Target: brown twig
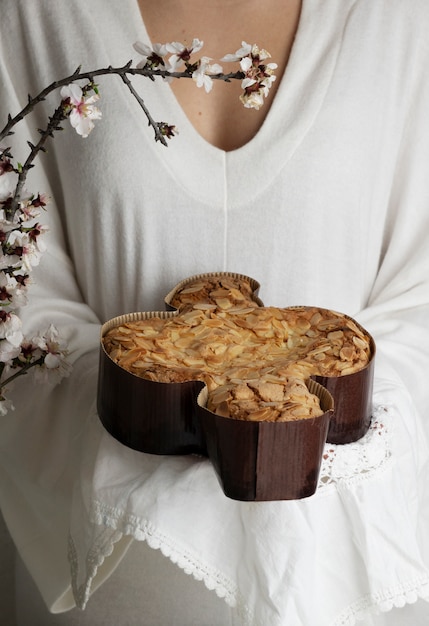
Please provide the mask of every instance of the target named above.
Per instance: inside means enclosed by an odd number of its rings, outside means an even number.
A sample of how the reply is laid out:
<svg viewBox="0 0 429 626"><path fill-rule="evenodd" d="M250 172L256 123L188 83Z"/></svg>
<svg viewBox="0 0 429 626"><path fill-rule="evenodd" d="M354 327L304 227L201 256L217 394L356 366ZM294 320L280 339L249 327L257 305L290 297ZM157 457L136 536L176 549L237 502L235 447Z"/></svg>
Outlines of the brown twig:
<svg viewBox="0 0 429 626"><path fill-rule="evenodd" d="M60 80L53 82L42 90L36 97L28 96L28 103L18 114L13 117L9 114L7 123L0 132L0 141L13 132L12 130L14 126L31 112L37 104L45 100L48 95L57 89L79 80L86 80L93 83L95 77L114 74L119 75L127 85L127 75L138 75L151 78L158 76L164 78L191 78L189 71L177 72L170 72L166 70L158 69L132 68L130 60L125 66L115 68L111 66L105 68L82 73L79 66L74 73ZM215 74L210 76L214 80L220 80L228 82L234 79L243 79L243 72L234 72L226 74ZM141 104L142 100L134 89L132 93Z"/></svg>

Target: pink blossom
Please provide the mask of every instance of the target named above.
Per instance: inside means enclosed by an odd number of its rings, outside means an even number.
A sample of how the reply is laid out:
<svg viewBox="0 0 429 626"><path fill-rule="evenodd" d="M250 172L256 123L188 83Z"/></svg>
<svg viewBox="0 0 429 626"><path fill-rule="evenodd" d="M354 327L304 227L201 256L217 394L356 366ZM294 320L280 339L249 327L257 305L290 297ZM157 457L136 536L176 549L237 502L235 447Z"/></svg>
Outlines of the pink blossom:
<svg viewBox="0 0 429 626"><path fill-rule="evenodd" d="M40 214L40 209L36 206L35 206L29 201L21 202L18 210L16 214L18 219L21 223L37 218Z"/></svg>
<svg viewBox="0 0 429 626"><path fill-rule="evenodd" d="M50 199L48 195L43 193L41 195L40 193L36 196L31 197L26 200L21 202L19 208L17 212L17 219L22 223L39 217L41 208L45 208L48 203Z"/></svg>
<svg viewBox="0 0 429 626"><path fill-rule="evenodd" d="M45 244L37 238L32 237L31 232L23 232L19 230L13 230L9 235L7 243L8 249L8 255L0 260L0 267L6 267L5 262L9 258L9 266L13 267L17 267L21 264L29 271L33 267L38 265L41 257L46 248Z"/></svg>

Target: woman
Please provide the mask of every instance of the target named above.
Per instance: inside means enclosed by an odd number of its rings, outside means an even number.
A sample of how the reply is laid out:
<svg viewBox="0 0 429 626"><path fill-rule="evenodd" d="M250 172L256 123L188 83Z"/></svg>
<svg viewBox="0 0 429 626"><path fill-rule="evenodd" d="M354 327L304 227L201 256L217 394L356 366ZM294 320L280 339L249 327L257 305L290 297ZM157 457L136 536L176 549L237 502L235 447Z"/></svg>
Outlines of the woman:
<svg viewBox="0 0 429 626"><path fill-rule="evenodd" d="M429 161L427 45L429 10L423 1L322 0L209 3L130 0L108 5L100 0L67 3L1 0L1 118L21 109L29 92L34 95L53 80L71 74L79 63L87 70L139 60L132 43L206 41L202 53L217 60L247 41L268 49L278 66L278 77L264 106L257 111L242 110L239 84L216 84L208 96L188 79L170 83L134 79L152 115L178 127L180 134L166 148L154 142L138 105L117 77L99 78L103 118L86 142L69 131L55 138L29 177L28 186L50 194L48 249L23 317L30 330L54 322L68 338L74 367L71 376L54 389L19 380L14 393L15 410L1 424L2 509L15 543L49 610L57 613L88 604L86 612L51 616L28 595L32 623L57 624L288 624L303 626L346 624L427 624L429 612L429 555L426 529L429 500L423 475L428 462L426 411L428 394L422 378L429 363L429 193L425 166ZM107 435L97 420L95 406L100 323L118 314L162 308L164 295L182 278L205 271L239 271L260 281L262 301L273 306L308 304L335 309L356 317L374 336L377 344L374 408L380 428L361 445L331 452L350 465L333 474L325 467L327 482L313 497L298 501L251 504L230 501L223 495L208 461L186 457L153 457L128 450ZM42 121L43 107L16 129L14 156ZM215 590L227 603L184 574L179 567ZM17 592L22 596L26 573L20 565ZM18 626L30 623L20 608Z"/></svg>

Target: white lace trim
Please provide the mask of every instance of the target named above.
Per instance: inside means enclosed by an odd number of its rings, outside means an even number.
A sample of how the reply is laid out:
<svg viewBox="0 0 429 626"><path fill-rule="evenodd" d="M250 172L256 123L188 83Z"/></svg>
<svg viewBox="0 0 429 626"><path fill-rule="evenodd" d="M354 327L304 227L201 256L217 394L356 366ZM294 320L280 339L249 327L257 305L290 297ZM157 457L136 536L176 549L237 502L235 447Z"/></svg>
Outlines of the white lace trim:
<svg viewBox="0 0 429 626"><path fill-rule="evenodd" d="M346 608L331 626L354 626L359 622L366 619L370 614L375 615L397 608L403 607L407 604L412 604L421 599L429 602L429 576L424 576L399 586L376 593L365 596Z"/></svg>
<svg viewBox="0 0 429 626"><path fill-rule="evenodd" d="M370 427L367 433L358 441L344 445L326 444L324 452L318 484L317 494L329 487L335 487L340 481L348 484L352 484L371 478L382 469L387 469L392 459L391 450L391 434L392 410L385 406L378 406L374 408Z"/></svg>
<svg viewBox="0 0 429 626"><path fill-rule="evenodd" d="M85 563L86 577L80 586L77 582L80 573L77 552L73 539L70 535L68 553L72 577L72 587L76 605L83 610L89 600L92 581L104 559L112 553L114 544L124 536L131 536L140 541L145 540L151 548L161 550L162 554L168 558L187 574L204 583L209 590L213 591L230 606L235 608L237 614L245 626L256 625L252 613L245 603L236 585L220 572L208 567L184 552L178 552L173 541L139 518L130 515L124 516L122 512L104 505L99 502L94 502L93 512L93 522L102 529L100 533L95 539L91 549L88 553Z"/></svg>
<svg viewBox="0 0 429 626"><path fill-rule="evenodd" d="M93 524L101 530L94 539L85 561L85 575L79 570L78 555L72 536L69 540L69 559L71 567L73 591L77 606L83 609L89 599L91 583L104 559L112 553L114 544L124 536L131 536L140 541L145 540L153 549L160 549L162 553L186 573L203 582L209 590L213 591L230 606L234 607L244 626L257 626L253 615L236 585L221 572L209 567L183 551L178 551L176 543L171 538L164 535L148 522L134 515L124 515L123 511L105 505L98 501L93 501L91 515ZM357 442L344 445L326 444L324 453L316 496L326 494L336 487L339 483L354 484L359 481L370 479L377 473L389 467L392 460L391 445L391 430L392 412L387 406L379 406L374 409L371 425L366 435ZM419 598L429 600L429 578L420 578L404 586L363 597L343 611L331 626L352 626L369 615L389 610L395 607L415 602ZM79 579L84 581L78 584Z"/></svg>
<svg viewBox="0 0 429 626"><path fill-rule="evenodd" d="M108 527L104 528L100 525L100 530L86 556L85 563L85 575L81 578L78 555L74 541L70 533L68 539L68 556L71 572L71 581L73 594L77 607L84 609L90 597L92 582L96 575L98 569L103 563L106 557L110 556L113 552L114 546L123 536L122 532ZM78 582L80 577L83 581L80 585Z"/></svg>

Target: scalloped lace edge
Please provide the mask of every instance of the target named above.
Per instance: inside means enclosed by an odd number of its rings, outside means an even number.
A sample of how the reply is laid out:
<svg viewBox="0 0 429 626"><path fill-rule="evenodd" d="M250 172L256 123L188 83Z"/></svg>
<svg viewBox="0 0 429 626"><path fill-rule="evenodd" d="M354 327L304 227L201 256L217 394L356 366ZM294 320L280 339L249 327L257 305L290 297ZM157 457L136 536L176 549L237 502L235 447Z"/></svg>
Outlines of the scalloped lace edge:
<svg viewBox="0 0 429 626"><path fill-rule="evenodd" d="M243 626L259 626L252 612L245 602L236 585L219 572L202 564L189 556L174 549L171 541L148 524L144 528L135 525L135 521L129 518L119 521L118 511L113 510L108 513L111 521L114 517L121 524L121 530L114 528L105 528L98 537L86 560L86 579L80 586L76 584L78 573L77 555L73 540L69 536L69 556L72 573L73 589L76 605L84 610L91 595L91 583L104 560L112 553L115 543L125 535L132 535L137 541L146 541L152 549L159 549L165 557L178 566L185 574L190 575L196 580L204 583L208 590L213 591L233 609L242 621ZM416 602L420 599L429 602L429 575L378 592L363 596L343 610L330 626L355 626L370 615L374 616ZM98 502L95 510L97 517L97 523L101 523L108 511Z"/></svg>
<svg viewBox="0 0 429 626"><path fill-rule="evenodd" d="M413 604L420 599L429 602L429 574L418 578L407 583L383 590L378 593L369 594L360 598L354 603L348 606L332 624L331 626L353 626L365 619L370 615L374 616L391 611L395 608L401 608L406 605Z"/></svg>
<svg viewBox="0 0 429 626"><path fill-rule="evenodd" d="M68 538L68 559L71 571L71 583L73 594L77 607L83 609L85 608L91 594L91 586L99 568L103 563L106 558L112 554L116 543L123 537L123 532L109 528L105 528L98 535L87 555L85 561L85 576L84 580L80 585L78 582L80 576L79 561L75 544L70 532Z"/></svg>
<svg viewBox="0 0 429 626"><path fill-rule="evenodd" d="M82 584L77 583L80 573L77 552L72 536L69 534L68 547L68 556L70 564L72 577L72 588L76 604L80 609L85 609L91 594L91 586L98 569L107 557L111 555L115 544L124 536L130 536L139 541L146 541L152 549L159 549L163 555L187 574L192 576L196 580L204 583L208 590L215 592L218 597L223 599L237 614L243 621L244 626L256 625L251 611L247 606L236 585L223 574L215 569L209 567L188 555L173 548L174 542L145 522L142 527L142 521L132 516L124 516L118 511L105 506L98 502L94 502L93 514L95 523L99 525L108 524L100 533L95 540L86 558L85 563L86 576Z"/></svg>
<svg viewBox="0 0 429 626"><path fill-rule="evenodd" d="M124 536L131 536L140 541L146 541L151 548L160 549L163 555L168 558L188 575L192 575L195 580L202 581L208 589L214 592L236 611L245 626L256 626L255 618L236 585L222 573L202 563L185 552L179 552L175 547L175 542L161 533L152 525L136 516L126 515L119 510L94 500L92 504L91 519L100 529L85 559L85 573L79 571L79 561L77 551L72 536L69 536L68 554L72 576L72 588L77 606L84 610L91 594L91 584L104 560L112 554L115 544ZM376 473L383 472L389 467L392 460L390 430L392 411L388 406L374 406L372 424L367 434L359 441L344 445L326 444L317 490L315 496L326 494L337 487L339 482L351 484L372 478ZM369 615L387 611L416 601L420 598L429 601L429 576L409 583L408 585L363 597L345 609L331 626L352 626Z"/></svg>

